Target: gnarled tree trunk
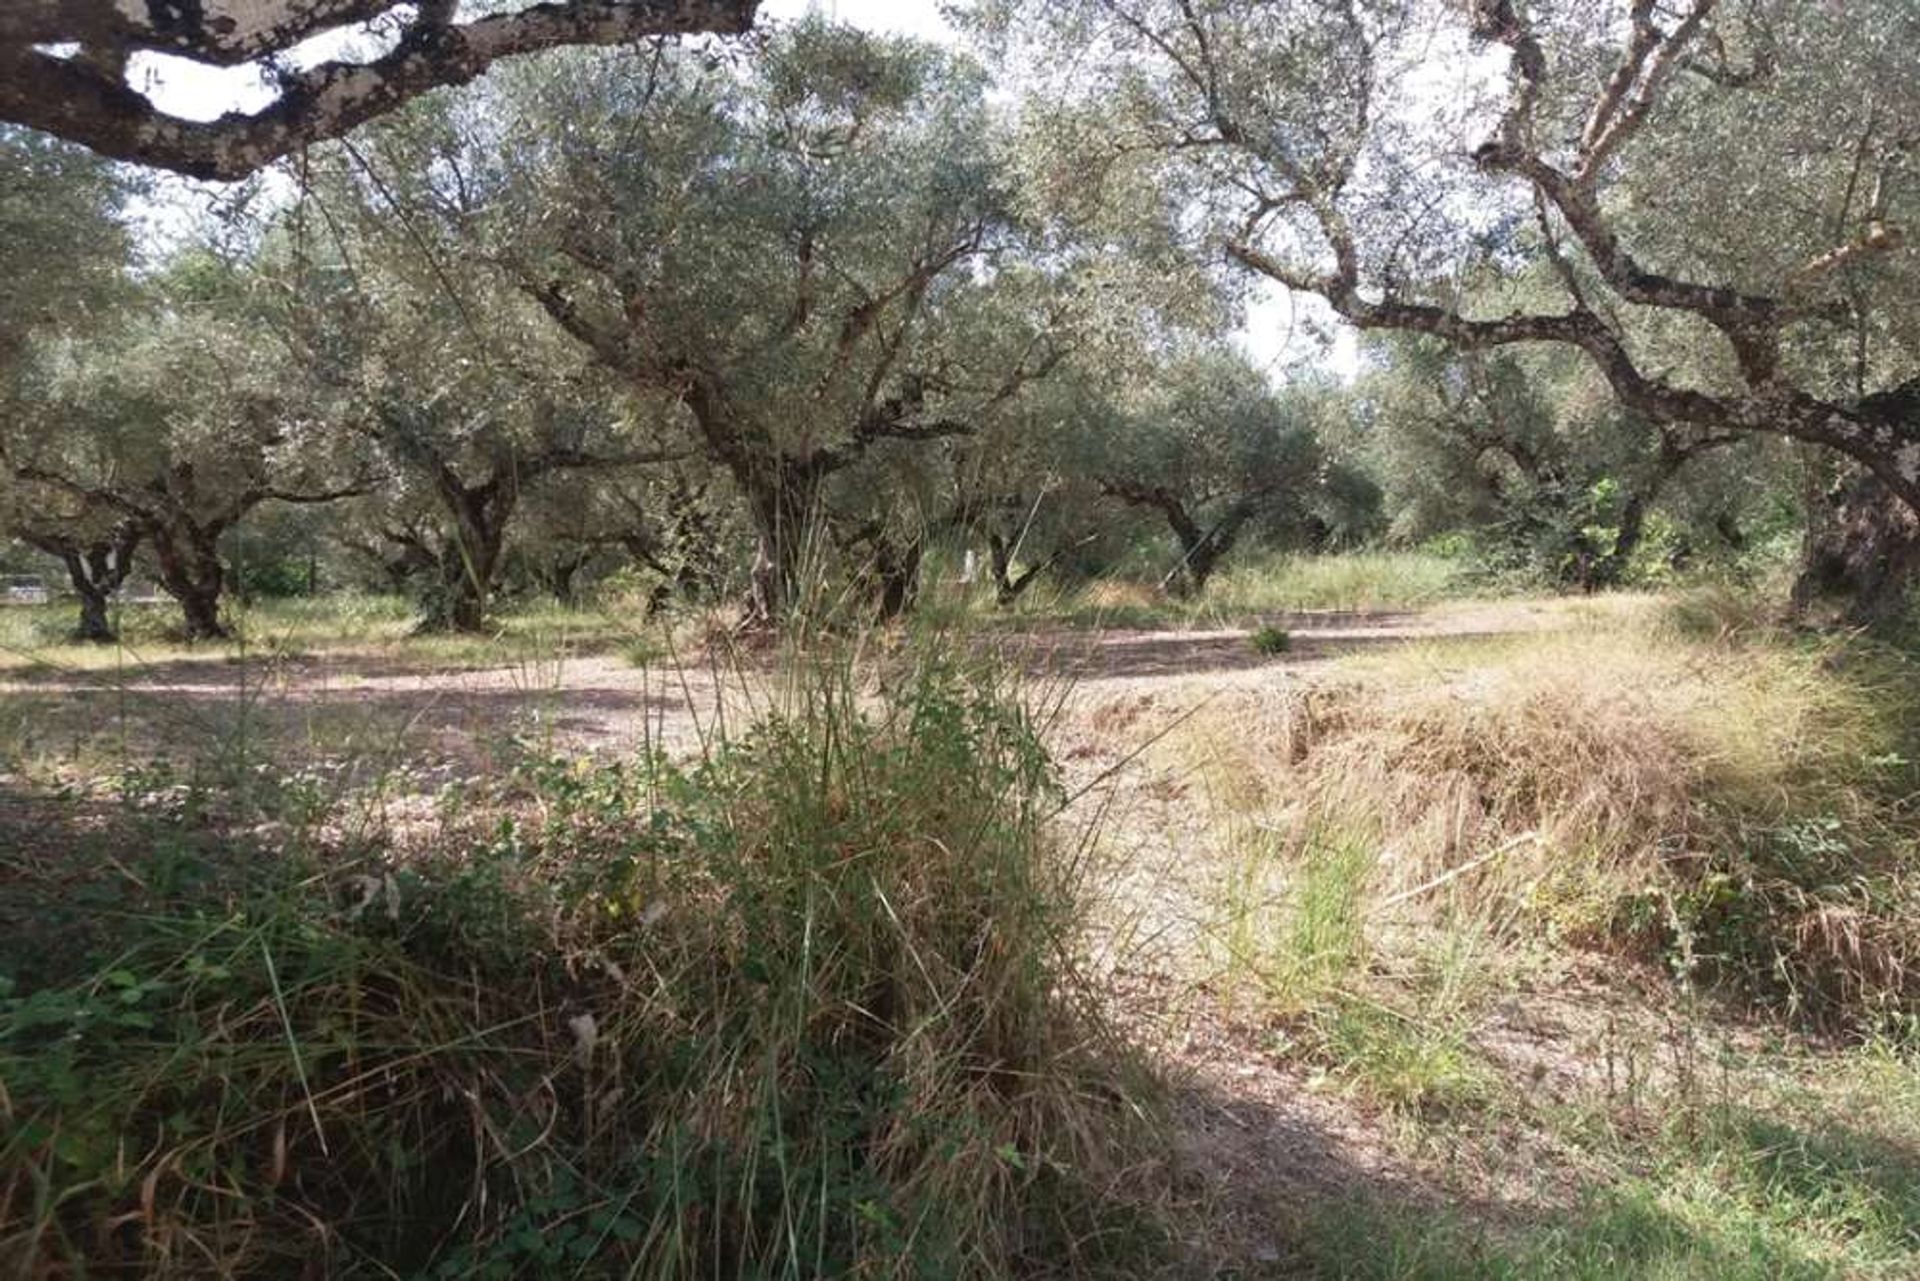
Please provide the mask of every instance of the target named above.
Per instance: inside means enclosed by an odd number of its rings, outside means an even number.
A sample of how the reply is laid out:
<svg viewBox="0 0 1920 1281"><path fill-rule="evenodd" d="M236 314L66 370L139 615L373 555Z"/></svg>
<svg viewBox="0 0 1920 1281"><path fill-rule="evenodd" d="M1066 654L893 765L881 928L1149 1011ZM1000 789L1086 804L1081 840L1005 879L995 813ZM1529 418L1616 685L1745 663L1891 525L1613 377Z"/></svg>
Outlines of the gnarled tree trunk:
<svg viewBox="0 0 1920 1281"><path fill-rule="evenodd" d="M883 535L875 541L873 569L878 583L878 620L883 623L894 621L909 612L917 600L921 578L920 574L924 551L924 540L916 536L899 545Z"/></svg>
<svg viewBox="0 0 1920 1281"><path fill-rule="evenodd" d="M161 584L181 607L185 637L190 641L225 639L232 634L219 616L226 572L217 550L221 528L186 524L179 526L156 524L149 529Z"/></svg>
<svg viewBox="0 0 1920 1281"><path fill-rule="evenodd" d="M1846 620L1861 626L1873 625L1897 619L1910 603L1913 585L1920 576L1920 516L1875 476L1863 470L1833 496L1829 518L1809 535L1804 564L1792 594L1796 609L1805 610L1821 599L1842 601Z"/></svg>
<svg viewBox="0 0 1920 1281"><path fill-rule="evenodd" d="M68 535L28 532L24 537L29 544L61 560L79 603L79 615L72 638L82 643L113 643L118 639L111 622L109 610L111 598L131 573L133 554L141 537L138 526L124 521L109 534L85 539Z"/></svg>
<svg viewBox="0 0 1920 1281"><path fill-rule="evenodd" d="M806 561L821 518L819 503L819 476L813 467L783 458L766 465L752 467L743 475L736 473L746 491L757 537L745 623L751 627L778 626L805 606Z"/></svg>
<svg viewBox="0 0 1920 1281"><path fill-rule="evenodd" d="M500 564L507 522L514 505L509 501L488 502L471 493L455 506L455 536L441 551L438 590L428 604L419 628L423 631L449 631L472 634L484 630Z"/></svg>
<svg viewBox="0 0 1920 1281"><path fill-rule="evenodd" d="M1127 503L1159 510L1175 537L1183 555L1162 580L1162 589L1181 599L1200 594L1216 570L1237 544L1240 534L1272 491L1267 487L1240 496L1231 503L1210 527L1203 525L1181 496L1162 486L1147 486L1105 479L1101 487L1110 496Z"/></svg>
<svg viewBox="0 0 1920 1281"><path fill-rule="evenodd" d="M987 536L990 567L994 583L996 608L1009 609L1036 579L1040 573L1057 559L1057 555L1028 566L1016 574L1012 570L1012 561L1015 545L998 531L989 531Z"/></svg>

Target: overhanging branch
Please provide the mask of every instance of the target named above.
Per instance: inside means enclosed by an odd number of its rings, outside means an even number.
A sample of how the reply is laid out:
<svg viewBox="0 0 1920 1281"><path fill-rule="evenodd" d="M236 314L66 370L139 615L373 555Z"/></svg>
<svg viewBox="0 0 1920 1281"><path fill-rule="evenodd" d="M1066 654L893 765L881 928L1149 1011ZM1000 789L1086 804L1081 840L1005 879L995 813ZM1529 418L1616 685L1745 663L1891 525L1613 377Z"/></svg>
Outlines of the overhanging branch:
<svg viewBox="0 0 1920 1281"><path fill-rule="evenodd" d="M461 24L449 21L453 5L445 0L405 7L397 0L201 0L197 3L129 5L93 0L7 0L0 21L0 119L49 132L109 156L210 179L235 180L304 145L336 137L433 88L469 82L501 58L572 45L617 45L650 38L706 33L739 34L750 29L760 0L555 0ZM159 51L214 65L239 65L280 54L309 36L411 8L417 12L390 53L365 64L334 60L278 77L280 97L259 113L229 113L211 121L192 121L165 113L125 81L126 59L135 52ZM80 54L64 58L40 46L78 44Z"/></svg>

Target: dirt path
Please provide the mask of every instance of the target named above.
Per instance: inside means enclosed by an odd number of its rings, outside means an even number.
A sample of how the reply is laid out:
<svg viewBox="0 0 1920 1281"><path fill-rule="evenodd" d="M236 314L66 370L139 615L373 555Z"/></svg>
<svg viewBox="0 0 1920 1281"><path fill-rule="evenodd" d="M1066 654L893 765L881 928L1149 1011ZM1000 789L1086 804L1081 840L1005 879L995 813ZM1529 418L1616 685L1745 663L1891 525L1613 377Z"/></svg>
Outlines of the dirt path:
<svg viewBox="0 0 1920 1281"><path fill-rule="evenodd" d="M560 656L488 667L427 670L379 653L345 651L314 656L264 657L237 663L211 658L128 666L120 671L16 671L0 682L0 747L55 756L187 756L219 750L282 762L373 753L396 758L405 754L437 776L484 769L528 745L611 753L656 746L674 752L690 750L719 726L739 724L774 694L771 674L730 664L637 667L618 655ZM1132 718L1111 709L1176 688L1254 689L1308 677L1337 656L1436 639L1508 634L1557 625L1566 609L1556 602L1497 602L1388 613L1277 616L1292 636L1290 652L1269 658L1253 651L1245 631L1054 631L999 637L993 643L1044 682L1059 680L1102 735L1129 729Z"/></svg>

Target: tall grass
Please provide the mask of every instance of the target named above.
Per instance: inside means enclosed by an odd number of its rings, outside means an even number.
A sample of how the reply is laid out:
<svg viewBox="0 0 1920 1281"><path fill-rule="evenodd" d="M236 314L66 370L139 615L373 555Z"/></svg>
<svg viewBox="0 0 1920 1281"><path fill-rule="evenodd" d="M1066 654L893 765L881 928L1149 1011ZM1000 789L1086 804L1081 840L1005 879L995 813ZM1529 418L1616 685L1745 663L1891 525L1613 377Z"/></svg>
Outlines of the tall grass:
<svg viewBox="0 0 1920 1281"><path fill-rule="evenodd" d="M1184 748L1217 774L1264 783L1232 821L1283 834L1249 855L1271 861L1266 877L1282 886L1263 936L1293 960L1265 962L1269 973L1305 964L1316 949L1295 943L1300 915L1311 911L1328 832L1359 831L1371 850L1366 894L1343 901L1374 935L1460 908L1512 938L1531 935L1666 960L1797 1012L1852 1021L1906 1008L1920 991L1920 834L1911 817L1920 788L1920 689L1912 658L1850 639L1808 641L1766 630L1700 632L1691 604L1676 619L1659 606L1626 603L1595 608L1586 624L1558 633L1441 642L1347 660L1332 683L1216 707L1187 730Z"/></svg>
<svg viewBox="0 0 1920 1281"><path fill-rule="evenodd" d="M654 757L615 766L560 760L535 764L410 853L283 850L226 864L218 893L166 893L139 881L88 966L51 966L18 940L0 996L0 1255L28 1271L190 1275L989 1276L1089 1272L1151 1245L1109 1197L1143 1152L1136 1074L1096 1012L1073 964L1079 869L1048 836L1059 787L1028 710L997 677L924 656L902 663L880 703L864 697L845 663L802 664L794 696L749 733L682 766Z"/></svg>
<svg viewBox="0 0 1920 1281"><path fill-rule="evenodd" d="M1229 568L1213 586L1214 606L1229 614L1281 611L1368 611L1417 607L1465 594L1472 587L1465 563L1427 553L1375 551L1319 555L1291 555Z"/></svg>

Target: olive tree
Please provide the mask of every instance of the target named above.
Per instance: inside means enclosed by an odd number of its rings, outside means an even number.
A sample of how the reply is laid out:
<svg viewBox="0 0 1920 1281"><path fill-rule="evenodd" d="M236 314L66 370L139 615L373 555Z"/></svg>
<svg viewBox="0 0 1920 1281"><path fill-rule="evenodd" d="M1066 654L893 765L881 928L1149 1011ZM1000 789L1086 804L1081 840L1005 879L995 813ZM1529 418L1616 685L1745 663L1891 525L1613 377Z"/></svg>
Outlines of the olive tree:
<svg viewBox="0 0 1920 1281"><path fill-rule="evenodd" d="M1361 329L1418 331L1471 351L1543 343L1582 353L1622 406L1652 424L1684 424L1696 432L1776 434L1835 452L1863 467L1912 516L1920 507L1920 426L1909 394L1920 357L1909 301L1920 279L1904 234L1920 192L1908 159L1920 134L1920 11L1895 0L1844 6L1766 0L1735 6L1704 0L1539 6L1520 0L1361 0L1329 5L1312 0L1011 0L987 7L999 30L1031 33L1049 85L1079 90L1109 155L1151 156L1167 180L1200 191L1199 238L1250 273L1323 302Z"/></svg>
<svg viewBox="0 0 1920 1281"><path fill-rule="evenodd" d="M516 76L504 114L516 121L487 142L501 196L488 223L501 260L558 327L636 394L670 400L705 455L729 476L756 529L755 613L771 617L792 606L813 548L861 544L875 467L978 430L1062 361L1071 296L1059 283L1067 267L1033 257L1005 185L983 73L943 50L808 21L773 38L752 65L733 69L679 54L582 59L563 73ZM875 562L896 548L866 540Z"/></svg>
<svg viewBox="0 0 1920 1281"><path fill-rule="evenodd" d="M139 185L129 174L83 150L24 130L0 125L0 374L22 355L33 333L71 331L98 323L125 299L135 249L124 219L125 207Z"/></svg>
<svg viewBox="0 0 1920 1281"><path fill-rule="evenodd" d="M1156 514L1174 539L1177 554L1161 583L1175 595L1199 594L1245 535L1260 528L1303 541L1310 534L1331 466L1314 432L1315 391L1307 385L1276 391L1257 368L1227 348L1179 352L1135 375L1135 385L1116 398L1111 415L1078 441L1077 459L1109 498Z"/></svg>
<svg viewBox="0 0 1920 1281"><path fill-rule="evenodd" d="M32 417L38 392L33 375L36 345L98 331L132 296L133 245L122 215L136 184L125 173L84 150L19 129L0 127L0 530L59 561L81 606L75 638L90 641L113 640L108 602L132 568L141 528L118 513L103 511L67 492L15 476L12 464L18 451L6 447Z"/></svg>
<svg viewBox="0 0 1920 1281"><path fill-rule="evenodd" d="M202 259L181 263L153 286L162 298L127 310L115 328L38 345L26 407L5 425L4 451L16 483L37 487L75 505L76 515L136 534L150 551L161 584L181 607L185 635L196 641L228 634L220 612L228 579L220 542L250 512L265 502L319 503L357 493L368 484L349 443L315 415L296 378L227 307L225 269Z"/></svg>
<svg viewBox="0 0 1920 1281"><path fill-rule="evenodd" d="M540 308L473 252L477 211L454 138L450 103L426 103L375 126L360 147L331 148L312 157L300 200L274 216L250 265L253 310L263 335L301 375L315 404L326 405L335 430L379 462L383 484L353 512L351 538L390 569L419 599L427 630L480 631L506 566L511 531L528 495L562 480L667 461L686 452L679 444L661 445L665 404L628 395L551 325Z"/></svg>
<svg viewBox="0 0 1920 1281"><path fill-rule="evenodd" d="M117 639L110 612L112 598L131 574L143 530L138 522L112 514L55 487L9 479L0 481L0 526L26 545L60 562L80 608L71 639L89 643L111 643Z"/></svg>
<svg viewBox="0 0 1920 1281"><path fill-rule="evenodd" d="M1419 335L1388 335L1375 345L1372 367L1354 393L1367 419L1367 459L1387 488L1398 535L1417 538L1465 528L1492 540L1486 551L1506 554L1586 591L1619 584L1646 538L1650 518L1697 460L1743 451L1748 464L1760 439L1731 432L1700 431L1687 424L1648 422L1617 404L1601 381L1568 353L1552 349L1463 352Z"/></svg>

